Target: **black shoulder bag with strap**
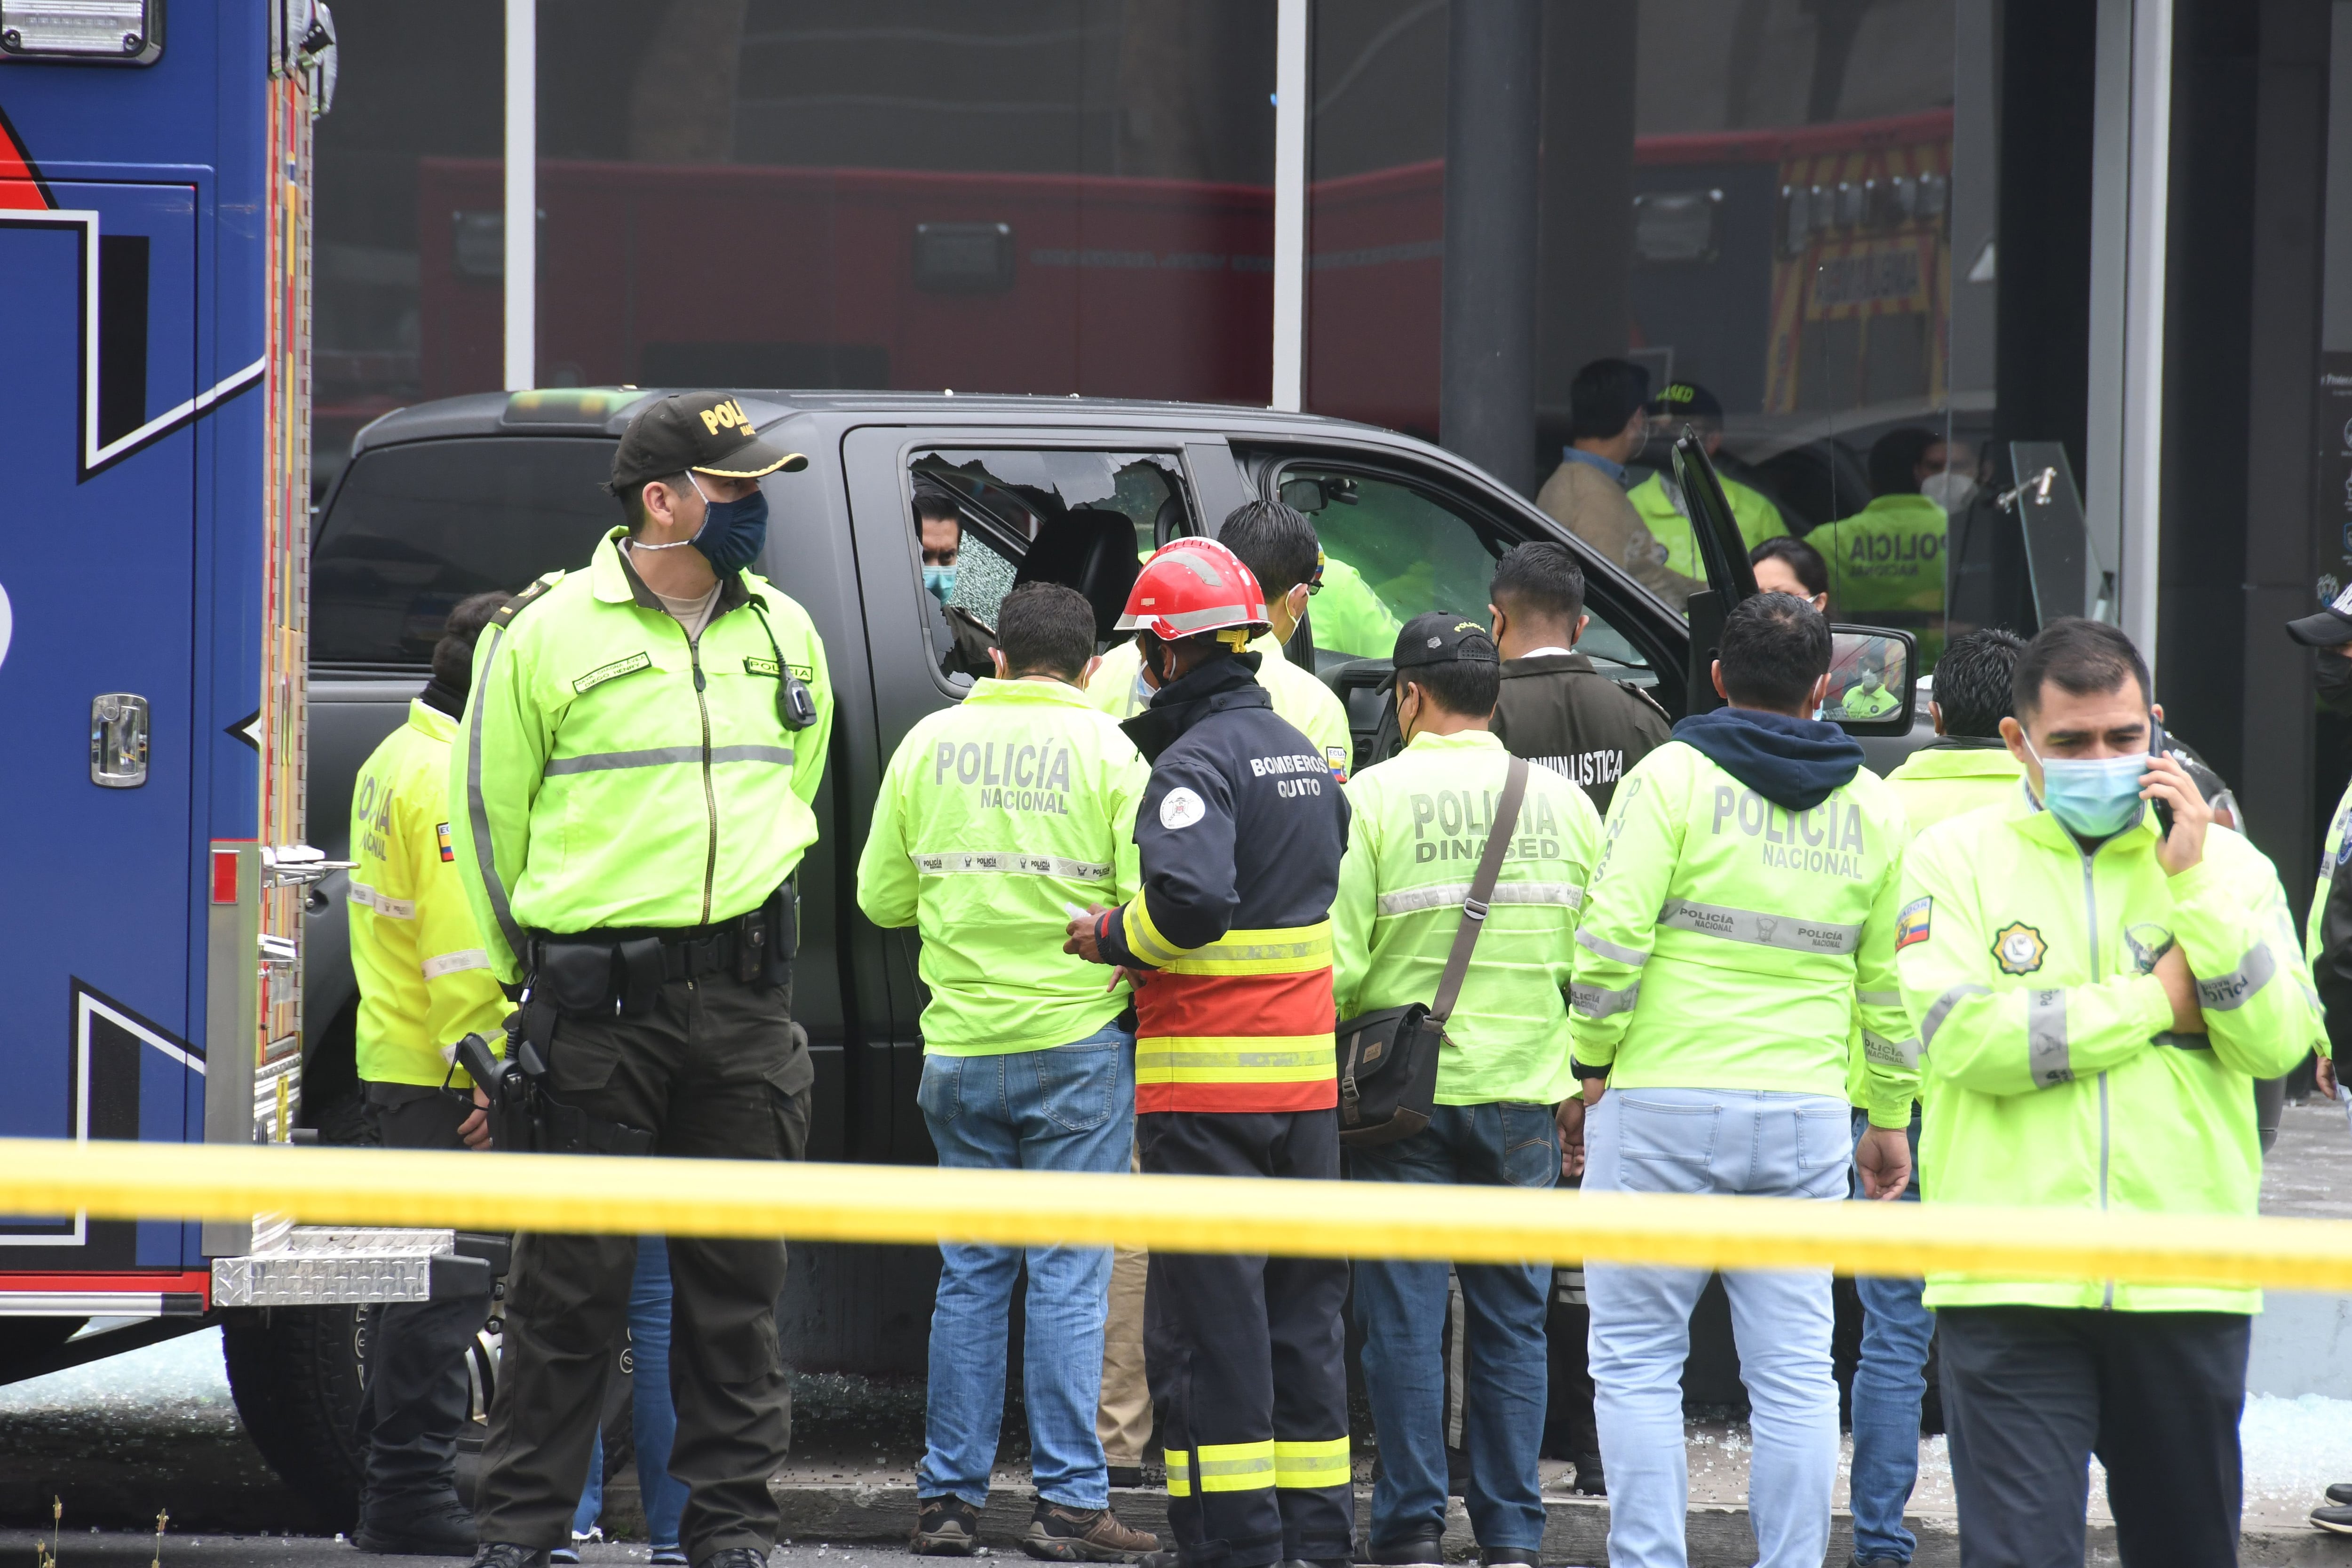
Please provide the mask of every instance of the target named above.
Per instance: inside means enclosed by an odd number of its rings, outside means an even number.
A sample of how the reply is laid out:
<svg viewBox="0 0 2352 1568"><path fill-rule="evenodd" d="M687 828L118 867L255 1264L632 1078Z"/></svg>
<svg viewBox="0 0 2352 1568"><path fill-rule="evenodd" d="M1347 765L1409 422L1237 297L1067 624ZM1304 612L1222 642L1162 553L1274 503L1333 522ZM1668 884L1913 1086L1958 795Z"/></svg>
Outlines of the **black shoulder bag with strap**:
<svg viewBox="0 0 2352 1568"><path fill-rule="evenodd" d="M1444 1025L1457 1002L1523 800L1529 763L1514 756L1437 991L1431 1005L1412 1004L1340 1021L1336 1026L1340 1140L1345 1146L1371 1146L1402 1140L1425 1128L1432 1119Z"/></svg>

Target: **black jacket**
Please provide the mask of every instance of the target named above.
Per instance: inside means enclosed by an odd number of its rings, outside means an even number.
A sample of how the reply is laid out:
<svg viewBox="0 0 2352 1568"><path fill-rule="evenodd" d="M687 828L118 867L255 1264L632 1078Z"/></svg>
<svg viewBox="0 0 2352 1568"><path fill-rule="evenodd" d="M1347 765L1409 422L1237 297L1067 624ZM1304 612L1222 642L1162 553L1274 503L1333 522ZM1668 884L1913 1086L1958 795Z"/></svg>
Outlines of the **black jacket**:
<svg viewBox="0 0 2352 1568"><path fill-rule="evenodd" d="M1145 907L1155 928L1178 950L1191 950L1219 941L1227 931L1311 926L1328 918L1348 837L1348 803L1314 743L1272 710L1270 699L1254 677L1258 656L1245 654L1214 659L1158 692L1150 707L1122 725L1154 768L1135 820ZM1133 951L1117 921L1110 921L1102 945L1111 963L1147 966L1152 960Z"/></svg>
<svg viewBox="0 0 2352 1568"><path fill-rule="evenodd" d="M1491 729L1511 752L1560 773L1584 787L1599 811L1608 811L1616 781L1644 755L1671 738L1670 723L1662 708L1640 690L1600 674L1585 655L1572 653L1505 660L1501 666L1501 689Z"/></svg>

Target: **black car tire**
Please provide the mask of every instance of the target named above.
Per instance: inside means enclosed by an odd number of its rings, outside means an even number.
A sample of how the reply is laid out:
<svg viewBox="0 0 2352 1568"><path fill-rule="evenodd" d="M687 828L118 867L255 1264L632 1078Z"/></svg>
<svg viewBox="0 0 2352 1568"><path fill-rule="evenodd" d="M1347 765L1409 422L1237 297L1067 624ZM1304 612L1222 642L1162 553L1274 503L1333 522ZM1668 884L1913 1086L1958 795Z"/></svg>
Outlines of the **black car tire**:
<svg viewBox="0 0 2352 1568"><path fill-rule="evenodd" d="M356 1524L362 1471L353 1429L362 1388L361 1309L352 1306L236 1310L223 1315L224 1354L234 1400L248 1434L272 1469L318 1512L322 1528L347 1531Z"/></svg>

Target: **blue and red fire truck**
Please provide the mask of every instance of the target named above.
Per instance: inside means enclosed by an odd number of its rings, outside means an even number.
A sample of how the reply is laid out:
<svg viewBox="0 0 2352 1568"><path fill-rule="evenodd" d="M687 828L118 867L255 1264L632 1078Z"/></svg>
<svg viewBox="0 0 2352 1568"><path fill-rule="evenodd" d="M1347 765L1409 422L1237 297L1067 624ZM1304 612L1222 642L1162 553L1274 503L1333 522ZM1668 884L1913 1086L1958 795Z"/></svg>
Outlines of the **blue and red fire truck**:
<svg viewBox="0 0 2352 1568"><path fill-rule="evenodd" d="M309 222L310 123L332 92L332 18L316 0L176 5L162 0L89 0L77 5L0 6L0 294L8 321L0 366L0 438L15 536L0 567L0 721L12 742L0 775L0 819L12 825L6 939L0 942L0 1136L287 1144L299 1131L301 903L327 863L303 842L305 660L310 481ZM354 1303L421 1297L449 1245L433 1232L313 1232L266 1215L236 1223L102 1220L78 1214L0 1216L0 1382L92 1360L222 1320L237 1399L266 1454L300 1485L303 1444L320 1434L313 1384L351 1376Z"/></svg>

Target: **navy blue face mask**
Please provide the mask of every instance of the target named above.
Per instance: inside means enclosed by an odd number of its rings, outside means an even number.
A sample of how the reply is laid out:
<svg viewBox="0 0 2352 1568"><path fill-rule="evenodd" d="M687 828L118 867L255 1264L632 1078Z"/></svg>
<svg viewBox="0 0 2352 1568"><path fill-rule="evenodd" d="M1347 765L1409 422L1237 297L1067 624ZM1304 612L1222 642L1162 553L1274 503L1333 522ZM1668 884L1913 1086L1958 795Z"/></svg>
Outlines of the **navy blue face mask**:
<svg viewBox="0 0 2352 1568"><path fill-rule="evenodd" d="M755 487L750 495L731 502L711 500L689 470L688 477L706 503L706 521L688 542L703 554L715 572L723 577L736 574L757 560L764 545L768 519L768 504L763 489Z"/></svg>

